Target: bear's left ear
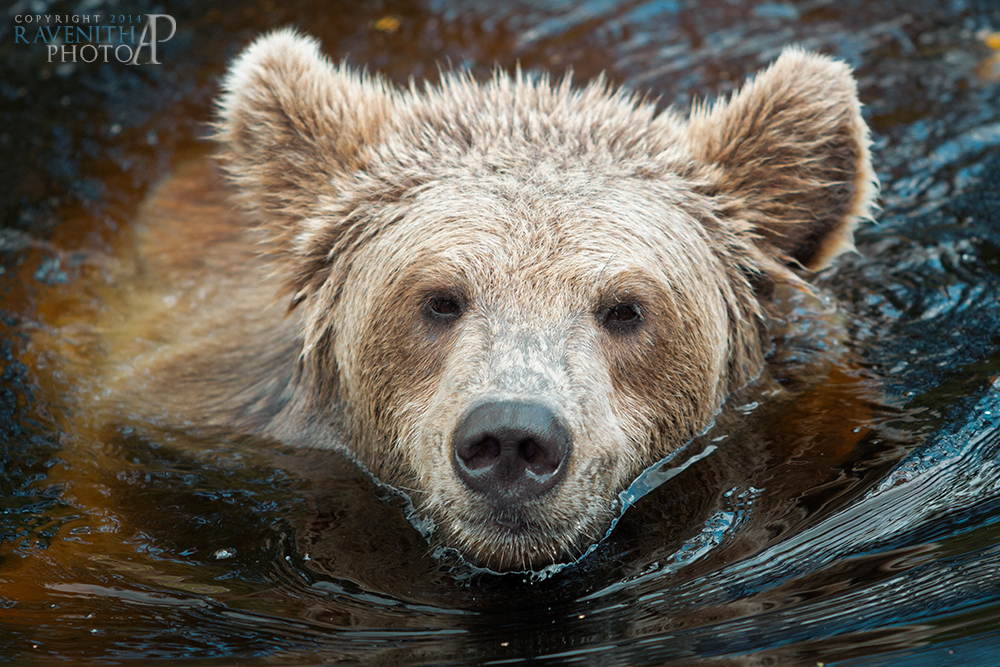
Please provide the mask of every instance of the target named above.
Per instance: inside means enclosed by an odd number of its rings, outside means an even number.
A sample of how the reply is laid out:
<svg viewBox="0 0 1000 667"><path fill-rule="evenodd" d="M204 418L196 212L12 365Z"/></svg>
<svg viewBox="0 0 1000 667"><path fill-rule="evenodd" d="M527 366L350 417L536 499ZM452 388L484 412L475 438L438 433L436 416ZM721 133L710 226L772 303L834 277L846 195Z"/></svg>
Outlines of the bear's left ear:
<svg viewBox="0 0 1000 667"><path fill-rule="evenodd" d="M221 144L221 160L228 175L237 187L240 199L273 241L277 241L277 251L305 257L315 245L313 236L328 228L314 218L338 192L348 177L364 166L367 152L381 141L398 99L396 93L382 79L355 72L345 66L334 66L320 52L318 42L291 29L280 29L259 38L234 61L223 81L215 139Z"/></svg>
<svg viewBox="0 0 1000 667"><path fill-rule="evenodd" d="M765 250L780 260L819 270L841 252L853 249L853 231L859 219L868 217L879 185L871 166L869 131L861 116L856 84L846 64L793 47L785 50L775 62L727 100L717 101L713 106L694 109L688 122L691 156L709 184L709 191L725 200L726 213L751 224Z"/></svg>

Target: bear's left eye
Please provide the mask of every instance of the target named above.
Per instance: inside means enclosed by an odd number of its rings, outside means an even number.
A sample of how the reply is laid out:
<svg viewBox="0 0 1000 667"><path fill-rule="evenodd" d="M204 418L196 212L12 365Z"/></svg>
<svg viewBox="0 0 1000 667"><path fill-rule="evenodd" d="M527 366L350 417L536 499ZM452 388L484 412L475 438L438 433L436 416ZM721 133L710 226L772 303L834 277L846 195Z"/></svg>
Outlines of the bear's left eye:
<svg viewBox="0 0 1000 667"><path fill-rule="evenodd" d="M461 315L463 311L463 305L458 299L447 296L439 295L430 298L425 305L425 314L431 319L443 322L449 322L458 319Z"/></svg>
<svg viewBox="0 0 1000 667"><path fill-rule="evenodd" d="M603 319L603 325L609 330L618 333L623 333L631 330L638 326L643 320L642 311L638 303L626 302L624 303L619 303L609 308L605 313Z"/></svg>

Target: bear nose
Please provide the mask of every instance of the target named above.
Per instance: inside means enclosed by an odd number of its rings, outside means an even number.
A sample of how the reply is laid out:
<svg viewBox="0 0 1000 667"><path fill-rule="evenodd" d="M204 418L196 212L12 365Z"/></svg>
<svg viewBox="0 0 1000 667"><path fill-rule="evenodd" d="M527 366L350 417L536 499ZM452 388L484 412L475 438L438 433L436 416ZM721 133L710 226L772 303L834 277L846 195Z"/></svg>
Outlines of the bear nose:
<svg viewBox="0 0 1000 667"><path fill-rule="evenodd" d="M509 401L490 401L474 407L460 421L453 438L453 464L458 475L469 488L487 496L495 503L503 505L539 496L553 488L561 479L567 467L572 447L569 429L565 422L549 408L541 404Z"/></svg>

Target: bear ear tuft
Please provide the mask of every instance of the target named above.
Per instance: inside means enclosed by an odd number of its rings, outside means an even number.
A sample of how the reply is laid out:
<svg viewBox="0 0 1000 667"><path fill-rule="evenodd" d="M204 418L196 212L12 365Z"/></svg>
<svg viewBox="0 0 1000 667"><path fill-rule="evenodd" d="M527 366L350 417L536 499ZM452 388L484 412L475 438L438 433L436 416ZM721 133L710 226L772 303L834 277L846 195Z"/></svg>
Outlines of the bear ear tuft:
<svg viewBox="0 0 1000 667"><path fill-rule="evenodd" d="M726 100L693 110L687 129L694 163L707 175L711 193L726 198L728 213L750 222L764 249L781 261L819 270L842 251L853 250L853 231L859 219L868 218L879 186L871 165L869 131L861 116L856 84L847 64L793 47L785 49L777 60Z"/></svg>
<svg viewBox="0 0 1000 667"><path fill-rule="evenodd" d="M232 64L223 81L215 137L221 146L220 160L244 204L283 251L294 252L306 225L326 198L337 196L336 183L363 167L367 150L380 141L398 96L379 78L357 73L345 66L334 66L320 53L318 42L287 27L262 36L245 49Z"/></svg>

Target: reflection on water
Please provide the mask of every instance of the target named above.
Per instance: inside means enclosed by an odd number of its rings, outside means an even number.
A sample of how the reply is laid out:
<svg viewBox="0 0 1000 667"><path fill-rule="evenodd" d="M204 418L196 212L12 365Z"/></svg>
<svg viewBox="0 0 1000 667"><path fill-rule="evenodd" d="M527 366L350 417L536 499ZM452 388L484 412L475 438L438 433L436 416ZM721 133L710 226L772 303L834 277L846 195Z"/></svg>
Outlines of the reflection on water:
<svg viewBox="0 0 1000 667"><path fill-rule="evenodd" d="M0 40L6 70L0 88L0 183L4 221L0 245L0 656L15 660L306 662L495 664L530 656L549 663L650 664L990 664L1000 633L1000 336L1000 116L997 62L1000 7L971 0L725 2L602 0L582 3L403 2L312 6L305 2L171 6L180 28L159 69L77 65L59 68L45 62L45 51ZM318 35L328 52L405 82L409 76L435 78L439 61L486 76L493 64L559 72L572 67L581 81L605 69L613 80L679 104L731 88L792 41L837 55L855 66L877 143L873 150L883 186L881 222L858 233L859 255L844 257L816 281L831 299L819 309L790 296L770 374L734 398L709 432L636 483L613 532L584 559L553 573L497 576L477 571L453 554L434 553L407 517L406 498L380 487L338 455L290 451L265 443L192 434L122 415L109 428L64 397L101 389L85 384L94 343L86 326L130 288L113 283L140 200L151 184L200 147L216 82L227 59L262 29L292 23ZM12 15L4 15L0 34L11 35ZM51 11L75 12L57 1Z"/></svg>

